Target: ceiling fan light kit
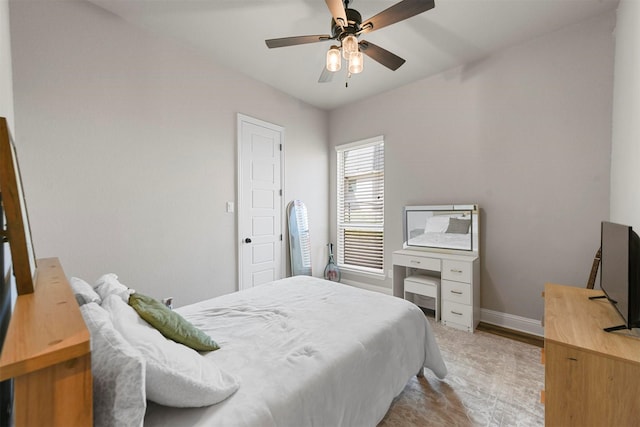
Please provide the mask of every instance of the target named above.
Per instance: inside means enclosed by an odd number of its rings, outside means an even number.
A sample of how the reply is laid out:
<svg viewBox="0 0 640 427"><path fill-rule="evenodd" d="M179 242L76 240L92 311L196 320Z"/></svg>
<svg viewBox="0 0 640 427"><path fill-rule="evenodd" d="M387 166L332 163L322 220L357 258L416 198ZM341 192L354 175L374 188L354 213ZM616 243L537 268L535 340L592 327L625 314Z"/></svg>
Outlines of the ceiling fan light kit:
<svg viewBox="0 0 640 427"><path fill-rule="evenodd" d="M358 51L352 54L351 55L349 62L348 70L350 74L357 74L363 72L364 60L363 53Z"/></svg>
<svg viewBox="0 0 640 427"><path fill-rule="evenodd" d="M340 49L345 60L349 61L348 71L351 75L363 72L364 54L377 62L394 71L404 64L404 59L370 42L364 40L358 41L358 36L404 20L431 9L435 6L434 0L402 0L379 13L363 23L360 13L356 10L348 7L350 0L324 0L332 15L331 28L331 35L317 35L299 36L264 40L269 49L317 42L329 40L336 40L340 42L340 47L333 45L326 54L326 70L332 73L322 73L319 82L329 82L332 74L341 69Z"/></svg>
<svg viewBox="0 0 640 427"><path fill-rule="evenodd" d="M343 59L350 60L352 54L358 52L358 42L357 38L353 35L347 35L342 41Z"/></svg>
<svg viewBox="0 0 640 427"><path fill-rule="evenodd" d="M331 72L335 72L341 70L341 55L338 46L334 45L333 44L327 53L326 58L326 69Z"/></svg>

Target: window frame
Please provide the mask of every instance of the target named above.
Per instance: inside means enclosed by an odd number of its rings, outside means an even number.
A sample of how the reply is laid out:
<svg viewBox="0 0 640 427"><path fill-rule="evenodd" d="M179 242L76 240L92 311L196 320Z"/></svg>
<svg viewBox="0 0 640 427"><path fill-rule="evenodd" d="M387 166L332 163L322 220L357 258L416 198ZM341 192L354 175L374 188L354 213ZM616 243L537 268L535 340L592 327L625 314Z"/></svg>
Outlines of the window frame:
<svg viewBox="0 0 640 427"><path fill-rule="evenodd" d="M371 275L377 278L384 278L385 255L384 244L384 183L384 139L382 135L371 138L341 145L335 147L336 153L336 237L337 244L336 251L336 262L342 270L367 275ZM366 201L371 202L377 195L377 200L381 200L381 207L374 207L371 215L377 219L361 222L349 222L344 219L345 212L346 194L343 190L345 181L349 176L345 177L345 153L347 152L376 146L380 147L381 153L374 152L370 160L372 164L371 170L360 173L362 177L369 176L363 179L373 187L377 186L382 188L362 192ZM345 262L345 248L343 232L348 230L372 232L380 235L373 238L380 240L372 250L379 252L379 257L376 253L374 264L379 264L379 268L355 263ZM354 183L358 181L357 177L352 175L350 180ZM358 212L354 215L358 218ZM377 170L373 164L378 166Z"/></svg>

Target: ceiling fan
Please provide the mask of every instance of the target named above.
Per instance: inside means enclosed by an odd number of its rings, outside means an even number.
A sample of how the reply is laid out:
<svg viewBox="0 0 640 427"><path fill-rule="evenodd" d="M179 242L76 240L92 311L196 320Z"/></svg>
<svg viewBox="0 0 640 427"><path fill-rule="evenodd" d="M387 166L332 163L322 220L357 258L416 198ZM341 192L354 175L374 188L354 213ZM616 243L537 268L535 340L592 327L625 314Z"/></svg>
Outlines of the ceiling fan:
<svg viewBox="0 0 640 427"><path fill-rule="evenodd" d="M319 80L321 83L330 81L334 72L341 68L341 62L340 55L348 61L349 74L357 74L363 70L363 53L381 64L394 71L404 64L405 60L383 48L364 40L358 41L358 36L374 31L409 18L431 9L435 7L434 0L403 0L363 22L361 15L357 10L348 7L349 0L325 0L332 17L331 26L331 34L297 36L264 40L268 48L277 48L333 40L339 41L340 46L335 45L331 47L327 53L327 61Z"/></svg>

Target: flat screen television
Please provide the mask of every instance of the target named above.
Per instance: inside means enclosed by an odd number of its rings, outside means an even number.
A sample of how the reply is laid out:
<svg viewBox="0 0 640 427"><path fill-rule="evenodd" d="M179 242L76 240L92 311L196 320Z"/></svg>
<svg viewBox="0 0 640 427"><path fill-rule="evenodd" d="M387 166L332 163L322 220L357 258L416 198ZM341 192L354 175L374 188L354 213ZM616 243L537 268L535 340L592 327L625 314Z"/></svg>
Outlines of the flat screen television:
<svg viewBox="0 0 640 427"><path fill-rule="evenodd" d="M630 226L605 221L601 222L601 257L600 286L607 298L623 319L624 324L604 329L608 331L636 328L640 327L640 239Z"/></svg>
<svg viewBox="0 0 640 427"><path fill-rule="evenodd" d="M479 210L477 204L466 204L452 205L437 205L405 206L403 213L404 248L411 248L435 251L458 252L478 252L479 234L479 223L478 218Z"/></svg>

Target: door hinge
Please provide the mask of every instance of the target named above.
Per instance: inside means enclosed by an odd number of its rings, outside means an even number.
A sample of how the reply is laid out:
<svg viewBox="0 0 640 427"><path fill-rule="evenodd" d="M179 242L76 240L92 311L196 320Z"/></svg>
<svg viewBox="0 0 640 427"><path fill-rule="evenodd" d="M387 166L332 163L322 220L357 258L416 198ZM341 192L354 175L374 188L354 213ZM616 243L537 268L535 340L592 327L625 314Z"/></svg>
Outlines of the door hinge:
<svg viewBox="0 0 640 427"><path fill-rule="evenodd" d="M280 235L280 241L284 240L283 239L283 235L281 233Z"/></svg>
<svg viewBox="0 0 640 427"><path fill-rule="evenodd" d="M281 188L279 191L279 195L282 196L283 194L283 192Z"/></svg>
<svg viewBox="0 0 640 427"><path fill-rule="evenodd" d="M281 144L279 144L279 150L282 151L283 149L283 145Z"/></svg>

